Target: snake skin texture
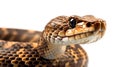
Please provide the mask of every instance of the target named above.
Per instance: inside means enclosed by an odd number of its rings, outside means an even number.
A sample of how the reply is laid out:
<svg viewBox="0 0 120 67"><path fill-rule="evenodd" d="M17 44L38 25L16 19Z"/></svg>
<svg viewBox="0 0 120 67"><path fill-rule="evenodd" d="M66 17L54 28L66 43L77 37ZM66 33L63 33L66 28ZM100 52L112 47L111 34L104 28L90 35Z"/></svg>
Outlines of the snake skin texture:
<svg viewBox="0 0 120 67"><path fill-rule="evenodd" d="M40 31L26 30L20 29L6 28L0 28L0 39L8 41L13 41L26 42L34 42L38 41L41 35L41 32Z"/></svg>
<svg viewBox="0 0 120 67"><path fill-rule="evenodd" d="M5 28L0 28L0 67L87 67L88 63L87 64L88 60L87 54L85 51L79 44L85 44L94 42L102 38L106 29L106 24L104 20L97 18L91 15L87 15L82 17L74 15L75 16L59 16L53 19L46 25L45 29L41 32L42 31L25 30L21 29Z"/></svg>

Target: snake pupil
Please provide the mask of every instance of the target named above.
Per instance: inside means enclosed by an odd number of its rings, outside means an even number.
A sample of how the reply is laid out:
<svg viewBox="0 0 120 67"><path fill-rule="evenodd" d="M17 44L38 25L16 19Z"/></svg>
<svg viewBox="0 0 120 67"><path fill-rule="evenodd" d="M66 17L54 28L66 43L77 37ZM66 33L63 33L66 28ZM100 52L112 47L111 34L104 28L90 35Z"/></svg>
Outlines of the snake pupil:
<svg viewBox="0 0 120 67"><path fill-rule="evenodd" d="M70 17L69 22L70 27L74 28L76 25L76 19L72 18L71 19Z"/></svg>

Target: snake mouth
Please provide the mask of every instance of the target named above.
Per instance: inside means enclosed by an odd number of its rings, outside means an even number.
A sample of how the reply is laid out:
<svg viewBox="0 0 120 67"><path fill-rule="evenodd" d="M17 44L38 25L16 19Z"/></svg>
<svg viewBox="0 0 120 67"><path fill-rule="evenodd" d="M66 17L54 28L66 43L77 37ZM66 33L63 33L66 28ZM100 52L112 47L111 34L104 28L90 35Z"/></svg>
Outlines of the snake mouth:
<svg viewBox="0 0 120 67"><path fill-rule="evenodd" d="M95 31L87 31L89 32L84 32L72 35L68 36L56 36L58 37L51 36L50 41L52 44L63 45L77 44L82 44L87 43L90 39L94 38L91 36L94 36Z"/></svg>
<svg viewBox="0 0 120 67"><path fill-rule="evenodd" d="M58 45L59 44L60 45L64 45L77 44L83 44L89 42L89 40L93 38L94 35L93 35L95 31L88 31L90 32L85 32L77 34L76 34L69 36L63 36L65 37L58 36L53 40L51 40L53 43ZM53 41L54 41L55 42L53 42Z"/></svg>
<svg viewBox="0 0 120 67"><path fill-rule="evenodd" d="M61 36L59 37L64 38L68 37L69 38L80 39L90 36L95 32L93 31L88 31L90 32L85 32L72 35L68 36L61 37Z"/></svg>

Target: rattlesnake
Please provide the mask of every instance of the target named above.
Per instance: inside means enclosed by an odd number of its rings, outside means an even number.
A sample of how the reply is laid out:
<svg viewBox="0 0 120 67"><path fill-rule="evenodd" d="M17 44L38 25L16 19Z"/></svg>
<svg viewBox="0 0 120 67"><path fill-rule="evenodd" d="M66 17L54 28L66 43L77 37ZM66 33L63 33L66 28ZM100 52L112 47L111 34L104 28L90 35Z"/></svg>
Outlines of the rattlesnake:
<svg viewBox="0 0 120 67"><path fill-rule="evenodd" d="M95 18L95 17L91 15L87 15L82 17L75 15L71 16L59 16L53 19L47 24L45 28L42 32L38 31L24 30L20 29L6 28L0 28L0 67L87 67L88 58L86 53L82 47L78 44L85 44L97 41L98 40L103 36L106 29L106 25L105 21L99 18Z"/></svg>

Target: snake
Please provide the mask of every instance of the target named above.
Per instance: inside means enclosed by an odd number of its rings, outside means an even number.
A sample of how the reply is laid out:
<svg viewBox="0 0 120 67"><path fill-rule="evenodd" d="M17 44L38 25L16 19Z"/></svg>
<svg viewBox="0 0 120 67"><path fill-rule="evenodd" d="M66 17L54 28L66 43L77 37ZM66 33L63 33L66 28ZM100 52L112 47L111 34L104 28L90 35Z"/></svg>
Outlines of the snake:
<svg viewBox="0 0 120 67"><path fill-rule="evenodd" d="M88 57L86 51L80 46L83 44L87 44L95 42L102 38L105 32L106 28L106 24L105 20L101 19L102 18L97 18L92 15L79 16L75 15L70 15L72 16L59 16L54 18L50 20L43 31L29 30L25 29L9 28L0 28L0 67L88 67Z"/></svg>

